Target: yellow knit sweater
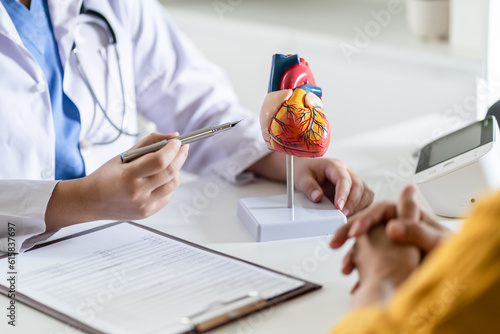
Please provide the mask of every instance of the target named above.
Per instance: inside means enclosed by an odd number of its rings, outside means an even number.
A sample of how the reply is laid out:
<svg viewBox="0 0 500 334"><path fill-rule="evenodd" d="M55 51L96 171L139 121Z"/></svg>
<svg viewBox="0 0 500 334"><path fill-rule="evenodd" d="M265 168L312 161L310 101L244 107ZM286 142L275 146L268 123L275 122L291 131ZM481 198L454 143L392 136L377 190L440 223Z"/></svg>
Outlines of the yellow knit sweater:
<svg viewBox="0 0 500 334"><path fill-rule="evenodd" d="M432 252L417 271L399 287L390 301L382 306L373 306L352 311L341 320L330 334L379 333L410 334L445 333L455 334L460 333L500 333L500 193L479 203L458 234L445 242Z"/></svg>

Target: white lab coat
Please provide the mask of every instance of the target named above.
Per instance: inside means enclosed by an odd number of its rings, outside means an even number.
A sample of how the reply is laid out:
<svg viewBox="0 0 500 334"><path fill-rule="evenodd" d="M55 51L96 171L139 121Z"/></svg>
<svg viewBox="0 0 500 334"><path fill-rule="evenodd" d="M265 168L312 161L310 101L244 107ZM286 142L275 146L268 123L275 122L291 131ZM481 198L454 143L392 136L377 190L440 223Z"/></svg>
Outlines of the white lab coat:
<svg viewBox="0 0 500 334"><path fill-rule="evenodd" d="M156 124L159 132L167 133L176 132L185 133L205 126L245 119L235 130L191 145L189 158L185 165L185 170L202 174L215 172L234 181L244 176L241 171L268 152L260 136L260 129L255 115L239 107L237 99L227 79L220 69L209 62L173 24L161 6L154 0L85 0L86 8L97 10L105 16L115 31L117 38L128 112L128 131L136 132L137 111ZM24 46L5 8L0 3L0 251L8 250L8 223L15 224L15 251L24 251L33 245L33 236L46 232L44 220L46 207L55 186L55 136L48 88L42 69ZM88 175L106 161L132 146L137 138L122 135L114 144L86 147L85 143L96 138L116 135L116 131L104 120L103 113L95 107L95 103L77 68L75 58L70 52L77 33L90 22L100 23L96 18L78 16L82 1L68 1L48 0L50 14L64 72L63 90L79 109L82 125L80 143ZM119 124L123 106L114 51L109 47L98 52L89 45L83 44L79 50L82 63L99 98L107 107L109 115ZM93 128L88 129L95 111L95 119Z"/></svg>

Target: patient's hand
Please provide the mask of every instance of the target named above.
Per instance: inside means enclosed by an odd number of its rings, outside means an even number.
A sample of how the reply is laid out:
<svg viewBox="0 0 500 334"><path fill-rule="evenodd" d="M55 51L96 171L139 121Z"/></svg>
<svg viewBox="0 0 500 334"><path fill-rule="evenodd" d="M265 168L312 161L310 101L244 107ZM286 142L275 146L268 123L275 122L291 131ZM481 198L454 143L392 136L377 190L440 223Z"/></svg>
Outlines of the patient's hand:
<svg viewBox="0 0 500 334"><path fill-rule="evenodd" d="M452 232L438 223L428 214L420 208L415 198L416 190L414 186L408 186L402 192L398 202L385 202L379 203L349 218L348 222L336 231L329 245L333 248L338 248L342 246L348 238L360 236L368 232L374 226L382 224L386 224L386 233L391 240L413 245L419 248L424 255L429 252L445 238L452 234ZM342 271L347 274L351 272L353 268L350 258L353 252L349 252L346 257Z"/></svg>
<svg viewBox="0 0 500 334"><path fill-rule="evenodd" d="M381 203L362 211L350 218L346 224L337 230L330 244L332 248L339 248L348 238L357 237L356 245L349 250L344 259L342 270L343 274L349 274L355 269L359 271L360 281L353 289L355 307L378 301L384 300L411 272L418 265L422 258L452 232L436 222L419 207L415 197L416 189L412 186L408 186L403 190L398 201L394 203L387 202Z"/></svg>
<svg viewBox="0 0 500 334"><path fill-rule="evenodd" d="M366 306L370 304L382 302L391 296L393 291L409 276L418 265L420 261L421 254L418 248L414 246L406 245L392 241L388 238L383 225L378 225L365 234L357 238L354 248L352 259L354 267L358 270L359 280L357 284L353 289L353 307L359 307Z"/></svg>

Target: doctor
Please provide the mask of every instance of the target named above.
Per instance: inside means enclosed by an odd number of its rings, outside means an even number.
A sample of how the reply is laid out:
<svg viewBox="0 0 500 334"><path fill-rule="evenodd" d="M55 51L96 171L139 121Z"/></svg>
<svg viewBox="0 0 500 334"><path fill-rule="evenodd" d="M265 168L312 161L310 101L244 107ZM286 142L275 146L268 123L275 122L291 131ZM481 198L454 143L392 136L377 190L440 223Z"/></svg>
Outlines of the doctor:
<svg viewBox="0 0 500 334"><path fill-rule="evenodd" d="M236 184L250 181L256 176L285 181L284 156L269 152L260 136L260 127L254 114L240 107L228 80L220 69L209 62L173 24L156 0L87 0L83 1L45 0L0 0L0 161L0 250L21 252L29 248L53 231L68 225L102 219L140 219L151 215L167 205L179 183L178 176L180 168L200 174L212 172L229 175ZM325 194L321 186L335 185L334 205L348 215L370 204L374 195L346 163L335 159L297 159L295 167L296 187L315 202ZM175 135L175 131L186 133L206 126L244 119L238 129L192 145L190 149L174 140L157 152L148 154L130 163L122 164L118 155L135 144L140 133L137 128L137 113L156 123L159 132L172 135L151 134L134 146L140 147Z"/></svg>

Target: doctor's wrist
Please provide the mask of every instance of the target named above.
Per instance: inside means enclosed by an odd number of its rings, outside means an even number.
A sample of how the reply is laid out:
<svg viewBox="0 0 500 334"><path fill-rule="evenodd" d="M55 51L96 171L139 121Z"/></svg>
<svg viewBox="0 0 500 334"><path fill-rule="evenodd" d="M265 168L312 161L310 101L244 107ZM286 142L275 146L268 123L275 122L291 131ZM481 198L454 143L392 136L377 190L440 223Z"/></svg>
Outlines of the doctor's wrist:
<svg viewBox="0 0 500 334"><path fill-rule="evenodd" d="M245 172L250 172L261 177L276 181L280 181L282 182L286 180L286 174L285 155L280 153L275 152L271 152L262 158L249 167Z"/></svg>
<svg viewBox="0 0 500 334"><path fill-rule="evenodd" d="M91 197L87 189L86 178L59 181L56 185L49 200L45 214L46 231L57 230L64 227L80 223L92 221L99 219L97 212L93 207Z"/></svg>

